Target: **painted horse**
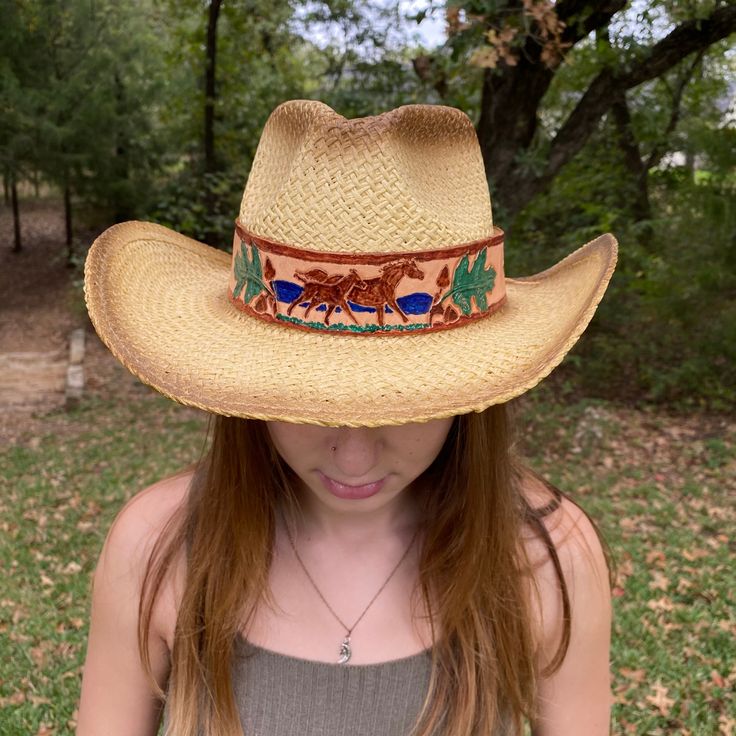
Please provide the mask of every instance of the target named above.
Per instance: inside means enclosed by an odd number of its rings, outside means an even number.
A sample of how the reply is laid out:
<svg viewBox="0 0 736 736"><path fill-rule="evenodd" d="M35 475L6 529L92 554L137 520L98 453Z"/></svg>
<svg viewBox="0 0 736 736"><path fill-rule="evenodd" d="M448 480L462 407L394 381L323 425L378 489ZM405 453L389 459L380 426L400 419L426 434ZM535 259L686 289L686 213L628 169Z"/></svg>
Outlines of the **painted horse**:
<svg viewBox="0 0 736 736"><path fill-rule="evenodd" d="M290 303L286 314L290 316L295 306L305 301L309 302L304 315L305 320L312 308L322 304L327 304L325 324L329 326L329 318L336 307L339 306L347 313L357 325L358 322L347 303L348 294L352 300L356 291L364 288L364 282L355 270L351 268L348 274L339 274L330 276L321 269L314 269L307 272L295 272L294 276L305 284L302 293Z"/></svg>
<svg viewBox="0 0 736 736"><path fill-rule="evenodd" d="M397 303L395 293L397 285L402 278L407 277L420 280L424 279L424 274L418 267L414 259L401 259L382 266L380 276L364 280L360 290L353 291L349 297L354 304L376 308L379 325L384 326L384 309L387 304L402 317L405 324L409 320Z"/></svg>

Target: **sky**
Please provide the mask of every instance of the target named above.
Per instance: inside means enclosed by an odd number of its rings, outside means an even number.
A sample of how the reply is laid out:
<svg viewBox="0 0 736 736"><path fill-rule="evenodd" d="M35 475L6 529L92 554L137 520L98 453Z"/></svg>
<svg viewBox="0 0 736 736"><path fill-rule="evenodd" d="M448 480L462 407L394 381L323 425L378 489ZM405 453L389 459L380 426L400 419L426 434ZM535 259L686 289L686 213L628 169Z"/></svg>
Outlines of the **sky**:
<svg viewBox="0 0 736 736"><path fill-rule="evenodd" d="M412 31L417 33L423 45L429 48L435 47L443 43L446 39L444 15L441 8L436 8L433 13L427 15L419 25L414 24ZM428 3L415 0L400 0L399 4L404 14L407 15L415 13L419 10L426 8Z"/></svg>
<svg viewBox="0 0 736 736"><path fill-rule="evenodd" d="M432 6L434 0L398 0L399 12L402 20L391 27L394 44L399 43L403 46L407 38L414 40L429 49L439 46L446 40L444 14L441 6L429 11L420 24L406 19L411 15ZM344 40L338 26L334 24L322 24L311 22L306 30L307 37L321 46L332 45L339 48ZM373 0L371 7L379 5L386 8L395 8L397 0ZM303 17L303 11L309 12L310 6L308 3L296 9L297 17Z"/></svg>

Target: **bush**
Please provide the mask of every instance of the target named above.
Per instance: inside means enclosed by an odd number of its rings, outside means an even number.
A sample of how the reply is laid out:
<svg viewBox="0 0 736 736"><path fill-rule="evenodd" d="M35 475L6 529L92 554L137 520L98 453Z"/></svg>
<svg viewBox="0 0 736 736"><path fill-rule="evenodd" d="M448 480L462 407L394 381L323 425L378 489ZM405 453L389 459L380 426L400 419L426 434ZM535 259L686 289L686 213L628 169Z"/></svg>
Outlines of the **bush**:
<svg viewBox="0 0 736 736"><path fill-rule="evenodd" d="M615 233L620 245L619 263L608 291L586 336L560 371L557 379L573 385L591 397L676 404L683 408L698 406L726 412L736 406L736 183L733 176L713 170L691 171L684 166L651 172L648 185L653 219L635 222L631 209L635 183L620 163L615 149L603 141L590 147L564 170L549 190L524 210L514 223L508 256L509 274L529 274L544 268L596 235L609 231Z"/></svg>
<svg viewBox="0 0 736 736"><path fill-rule="evenodd" d="M156 205L149 213L147 218L188 236L224 250L229 250L232 245L234 222L239 213L239 207L246 177L245 173L230 170L216 173L194 174L188 171L171 178L163 189Z"/></svg>

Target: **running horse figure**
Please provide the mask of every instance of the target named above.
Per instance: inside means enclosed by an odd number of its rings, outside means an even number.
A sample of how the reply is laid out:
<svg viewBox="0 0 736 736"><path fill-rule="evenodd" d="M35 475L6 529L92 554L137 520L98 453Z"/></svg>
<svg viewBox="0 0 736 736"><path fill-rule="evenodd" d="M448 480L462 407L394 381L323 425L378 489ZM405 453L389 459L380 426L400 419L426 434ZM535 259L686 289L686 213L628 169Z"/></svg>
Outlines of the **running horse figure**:
<svg viewBox="0 0 736 736"><path fill-rule="evenodd" d="M359 290L354 290L349 295L350 301L357 305L374 307L377 313L379 326L384 326L384 306L388 305L401 316L404 323L409 322L407 317L397 303L395 293L399 281L405 276L420 280L424 279L424 273L418 268L414 258L409 258L388 263L381 268L381 276L363 281Z"/></svg>
<svg viewBox="0 0 736 736"><path fill-rule="evenodd" d="M340 306L353 320L357 324L359 324L346 301L348 294L363 288L364 283L355 269L350 269L348 274L341 274L329 276L323 269L313 269L307 272L295 272L294 276L305 284L303 291L289 306L286 314L290 316L295 306L305 301L309 303L304 314L305 320L312 308L320 304L328 304L325 318L325 325L329 325L329 318L336 307Z"/></svg>

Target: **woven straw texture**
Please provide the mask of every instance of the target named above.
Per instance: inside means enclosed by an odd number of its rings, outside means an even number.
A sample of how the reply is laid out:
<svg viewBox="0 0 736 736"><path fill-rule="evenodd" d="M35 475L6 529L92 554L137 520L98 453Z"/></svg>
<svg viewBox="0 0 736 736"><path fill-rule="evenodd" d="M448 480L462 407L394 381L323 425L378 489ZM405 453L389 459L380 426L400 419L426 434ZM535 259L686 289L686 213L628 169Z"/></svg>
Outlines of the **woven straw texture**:
<svg viewBox="0 0 736 736"><path fill-rule="evenodd" d="M482 409L510 399L533 387L561 361L591 320L615 267L617 248L614 237L602 235L545 272L526 279L506 279L507 303L493 315L466 326L436 332L385 337L314 333L258 320L237 310L228 300L229 255L151 223L131 222L111 227L94 242L85 265L85 295L90 316L100 337L120 361L144 382L179 402L219 414L335 426L373 426L418 422ZM296 101L277 107L265 127L244 195L239 219L245 229L264 238L312 250L335 253L394 253L447 248L493 235L490 200L478 143L471 121L459 110L437 106L406 106L374 118L346 120L320 102Z"/></svg>
<svg viewBox="0 0 736 736"><path fill-rule="evenodd" d="M491 207L480 149L471 120L459 110L443 106L409 105L375 117L347 120L321 102L297 101L281 105L272 113L264 129L241 204L240 220L247 231L262 237L300 247L328 252L420 251L487 238L493 234Z"/></svg>

